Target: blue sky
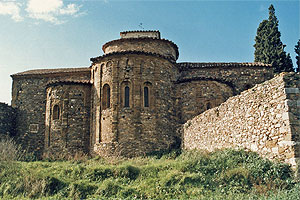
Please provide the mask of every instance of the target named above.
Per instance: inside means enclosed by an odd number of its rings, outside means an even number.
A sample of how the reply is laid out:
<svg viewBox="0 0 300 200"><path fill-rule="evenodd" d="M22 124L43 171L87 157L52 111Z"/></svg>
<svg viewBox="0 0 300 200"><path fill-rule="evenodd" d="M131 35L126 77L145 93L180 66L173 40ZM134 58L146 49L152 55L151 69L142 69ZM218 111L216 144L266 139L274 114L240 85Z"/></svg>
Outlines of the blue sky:
<svg viewBox="0 0 300 200"><path fill-rule="evenodd" d="M294 47L300 37L299 26L300 22L299 15L300 6L298 0L280 1L207 1L147 0L134 1L120 0L71 0L67 1L59 0L0 0L0 102L10 103L11 95L11 81L10 74L32 69L43 68L57 68L91 66L89 59L103 54L101 46L108 41L118 39L120 31L141 29L140 23L145 30L160 30L162 37L174 41L179 47L179 62L254 62L254 50L253 45L257 27L262 20L268 18L268 8L270 4L274 5L279 23L279 29L282 35L281 39L283 43L287 45L286 50L291 56L295 66L295 58Z"/></svg>

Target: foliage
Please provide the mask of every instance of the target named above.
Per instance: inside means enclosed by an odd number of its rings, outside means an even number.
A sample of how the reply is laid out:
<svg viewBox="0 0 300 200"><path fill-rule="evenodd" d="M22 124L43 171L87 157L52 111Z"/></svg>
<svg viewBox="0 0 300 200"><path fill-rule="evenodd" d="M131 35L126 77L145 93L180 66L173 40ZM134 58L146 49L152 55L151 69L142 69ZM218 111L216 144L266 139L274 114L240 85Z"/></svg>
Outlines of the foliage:
<svg viewBox="0 0 300 200"><path fill-rule="evenodd" d="M8 136L4 136L0 138L0 162L3 161L7 161L5 162L12 161L32 161L36 160L36 158L33 153L29 153L25 150L23 150L21 146L14 141L14 139Z"/></svg>
<svg viewBox="0 0 300 200"><path fill-rule="evenodd" d="M274 163L268 160L260 158L256 153L228 149L211 153L204 152L190 151L179 153L170 152L157 157L156 155L123 160L116 164L96 158L81 162L69 161L8 162L0 162L0 199L124 199L246 199L289 199L289 197L298 197L300 193L300 183L294 179L293 172L288 165L280 163Z"/></svg>
<svg viewBox="0 0 300 200"><path fill-rule="evenodd" d="M255 49L254 56L254 62L262 62L268 64L272 64L275 68L275 72L277 73L285 71L289 72L294 70L292 62L289 53L288 56L284 50L285 46L280 40L281 34L278 29L278 25L279 21L275 15L275 7L271 4L269 8L269 16L268 20L263 20L259 25L255 39L255 43L254 45Z"/></svg>
<svg viewBox="0 0 300 200"><path fill-rule="evenodd" d="M300 72L300 58L299 60L300 52L300 38L295 46L295 50L294 48L296 55L296 60L297 64L296 68L296 72Z"/></svg>

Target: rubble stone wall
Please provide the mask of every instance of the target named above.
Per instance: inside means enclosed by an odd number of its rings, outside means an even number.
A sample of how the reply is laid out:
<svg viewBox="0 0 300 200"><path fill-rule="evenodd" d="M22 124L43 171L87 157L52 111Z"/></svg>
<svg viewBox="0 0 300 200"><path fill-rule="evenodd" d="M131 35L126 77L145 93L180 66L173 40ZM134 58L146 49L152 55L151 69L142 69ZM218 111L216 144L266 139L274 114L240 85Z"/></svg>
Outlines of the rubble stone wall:
<svg viewBox="0 0 300 200"><path fill-rule="evenodd" d="M239 63L232 63L222 64L222 63L218 66L211 67L207 66L203 67L201 63L178 63L178 67L179 67L181 71L180 76L178 83L186 82L192 80L214 80L228 84L232 87L235 95L239 94L241 92L267 80L273 78L273 68L270 66L265 66L265 67L257 65L258 66L245 63L237 64Z"/></svg>
<svg viewBox="0 0 300 200"><path fill-rule="evenodd" d="M224 148L245 148L257 152L264 157L274 160L279 160L291 164L294 168L299 158L299 119L300 96L299 91L300 87L300 77L299 73L282 73L274 78L245 91L239 95L230 98L219 106L211 109L186 122L181 129L183 142L182 147L185 149L199 149L211 151Z"/></svg>
<svg viewBox="0 0 300 200"><path fill-rule="evenodd" d="M173 82L177 79L176 67L172 63L165 59L154 56L146 55L133 55L130 54L126 55L105 56L99 63L94 63L95 79L94 83L96 94L95 92L96 99L100 96L104 97L104 86L109 85L111 94L110 103L110 107L104 106L101 102L107 99L101 98L98 102L100 108L94 108L96 115L100 118L95 121L100 122L99 126L101 131L99 136L93 136L98 139L94 150L99 154L105 156L124 156L129 157L169 148L174 144L176 136L176 128L177 122L174 105L175 103L175 91ZM125 107L125 88L129 87L129 105ZM148 89L148 105L145 106L144 98L145 100L144 92L146 86Z"/></svg>
<svg viewBox="0 0 300 200"><path fill-rule="evenodd" d="M47 97L46 92L47 84L51 81L79 80L90 80L90 73L80 73L68 74L60 73L62 74L49 75L49 74L34 76L29 75L27 76L13 76L12 99L12 107L16 108L17 113L16 122L16 131L17 141L21 143L25 149L35 153L38 157L42 156L45 144L45 124L46 102Z"/></svg>
<svg viewBox="0 0 300 200"><path fill-rule="evenodd" d="M3 135L3 137L8 136L13 136L15 133L15 120L16 114L15 109L8 105L9 104L1 103L0 101L0 140Z"/></svg>
<svg viewBox="0 0 300 200"><path fill-rule="evenodd" d="M45 153L49 154L53 157L58 157L62 155L66 155L73 156L77 154L87 154L89 151L89 146L90 118L90 84L77 84L62 84L51 86L47 88L46 122L45 141Z"/></svg>
<svg viewBox="0 0 300 200"><path fill-rule="evenodd" d="M238 94L243 91L272 78L273 76L273 67L251 66L230 66L222 65L222 67L205 67L197 66L204 63L179 63L178 65L181 71L177 83L176 81L177 99L177 106L179 123L183 124L188 120L198 115L211 108L218 106L230 97Z"/></svg>

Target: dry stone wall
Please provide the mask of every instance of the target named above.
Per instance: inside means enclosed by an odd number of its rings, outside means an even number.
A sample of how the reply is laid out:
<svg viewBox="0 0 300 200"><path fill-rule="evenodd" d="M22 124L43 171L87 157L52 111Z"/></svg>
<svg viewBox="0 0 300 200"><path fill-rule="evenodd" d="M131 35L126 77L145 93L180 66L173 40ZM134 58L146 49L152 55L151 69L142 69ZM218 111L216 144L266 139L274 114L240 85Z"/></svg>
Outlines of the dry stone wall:
<svg viewBox="0 0 300 200"><path fill-rule="evenodd" d="M186 122L182 127L183 149L199 149L211 151L224 148L244 148L254 151L267 158L274 160L279 160L290 164L296 168L297 159L299 159L299 120L300 94L299 96L300 77L299 73L282 73L274 78L241 93L241 95L232 97L218 107L209 110Z"/></svg>
<svg viewBox="0 0 300 200"><path fill-rule="evenodd" d="M15 133L15 118L16 114L15 109L10 106L9 105L4 103L0 103L0 140L2 136L3 137L10 135L11 136L13 136Z"/></svg>

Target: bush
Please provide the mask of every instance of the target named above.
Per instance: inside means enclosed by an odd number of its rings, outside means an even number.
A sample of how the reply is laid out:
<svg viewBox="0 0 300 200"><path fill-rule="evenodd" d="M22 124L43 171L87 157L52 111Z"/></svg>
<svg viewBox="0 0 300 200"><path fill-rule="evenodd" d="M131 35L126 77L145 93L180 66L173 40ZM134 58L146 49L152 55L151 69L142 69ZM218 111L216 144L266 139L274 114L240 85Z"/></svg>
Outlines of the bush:
<svg viewBox="0 0 300 200"><path fill-rule="evenodd" d="M16 144L14 140L13 139L8 137L4 137L4 138L0 140L0 161L15 161L20 160L24 158L25 154L20 145Z"/></svg>

